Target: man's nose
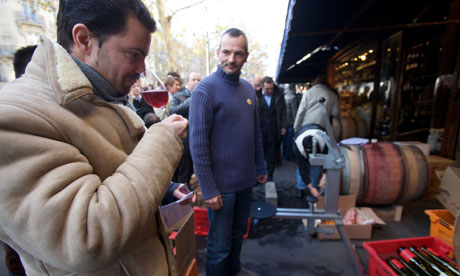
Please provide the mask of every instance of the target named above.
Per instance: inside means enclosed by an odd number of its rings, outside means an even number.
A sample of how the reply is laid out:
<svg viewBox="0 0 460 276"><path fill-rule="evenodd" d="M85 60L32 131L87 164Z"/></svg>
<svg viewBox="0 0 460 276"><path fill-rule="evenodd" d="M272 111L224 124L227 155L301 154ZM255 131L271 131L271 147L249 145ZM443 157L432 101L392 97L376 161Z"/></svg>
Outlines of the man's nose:
<svg viewBox="0 0 460 276"><path fill-rule="evenodd" d="M229 56L228 60L230 61L228 62L233 62L235 58L235 54L233 53L232 52Z"/></svg>
<svg viewBox="0 0 460 276"><path fill-rule="evenodd" d="M141 73L145 73L146 71L145 61L141 61L137 66L136 73L140 74Z"/></svg>

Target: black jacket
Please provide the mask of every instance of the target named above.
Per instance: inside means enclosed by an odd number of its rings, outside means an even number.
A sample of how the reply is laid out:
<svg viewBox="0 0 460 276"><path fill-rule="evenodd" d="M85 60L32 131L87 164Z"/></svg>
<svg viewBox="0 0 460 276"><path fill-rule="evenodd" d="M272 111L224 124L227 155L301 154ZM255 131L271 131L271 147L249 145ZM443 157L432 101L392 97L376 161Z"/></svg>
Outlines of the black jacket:
<svg viewBox="0 0 460 276"><path fill-rule="evenodd" d="M257 92L258 106L258 110L259 120L261 124L261 129L264 129L264 125L267 119L262 117L262 109L268 109L273 111L273 107L276 111L277 133L278 139L281 139L281 128L287 128L287 119L286 106L285 102L284 93L275 85L274 90L272 97L270 106L267 106L267 104L261 90Z"/></svg>

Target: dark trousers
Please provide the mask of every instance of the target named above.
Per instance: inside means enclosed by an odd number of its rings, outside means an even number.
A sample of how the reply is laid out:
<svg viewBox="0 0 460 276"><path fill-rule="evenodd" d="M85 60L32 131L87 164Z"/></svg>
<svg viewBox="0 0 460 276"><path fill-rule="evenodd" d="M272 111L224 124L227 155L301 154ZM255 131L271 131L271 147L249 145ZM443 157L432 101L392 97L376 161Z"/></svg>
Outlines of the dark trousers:
<svg viewBox="0 0 460 276"><path fill-rule="evenodd" d="M294 159L293 154L293 149L292 151L293 145L293 136L294 132L293 127L289 127L286 129L286 133L283 137L283 143L282 141L283 146L282 147L283 151L283 155L284 159L288 160L292 160Z"/></svg>
<svg viewBox="0 0 460 276"><path fill-rule="evenodd" d="M275 155L279 146L277 132L275 129L269 129L262 132L263 140L264 157L266 161L266 163L268 174L269 180L272 180L273 178L274 171L275 167Z"/></svg>

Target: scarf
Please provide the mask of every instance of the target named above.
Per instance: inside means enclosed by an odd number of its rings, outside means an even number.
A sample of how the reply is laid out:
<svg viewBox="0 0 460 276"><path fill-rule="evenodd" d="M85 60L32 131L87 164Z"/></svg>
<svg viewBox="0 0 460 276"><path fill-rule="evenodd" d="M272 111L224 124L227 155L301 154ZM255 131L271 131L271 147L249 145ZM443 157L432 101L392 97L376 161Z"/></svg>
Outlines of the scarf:
<svg viewBox="0 0 460 276"><path fill-rule="evenodd" d="M86 64L76 58L72 56L73 59L93 86L93 90L96 98L102 100L115 104L121 104L130 108L135 111L135 108L129 100L129 95L124 95L115 90L111 84L97 72L92 68Z"/></svg>

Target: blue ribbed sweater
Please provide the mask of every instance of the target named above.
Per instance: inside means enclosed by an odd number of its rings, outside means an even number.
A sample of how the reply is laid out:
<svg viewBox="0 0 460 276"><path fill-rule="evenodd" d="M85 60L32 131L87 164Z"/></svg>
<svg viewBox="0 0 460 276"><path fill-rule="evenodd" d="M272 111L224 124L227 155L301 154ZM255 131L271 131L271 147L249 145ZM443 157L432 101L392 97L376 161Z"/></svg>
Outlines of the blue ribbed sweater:
<svg viewBox="0 0 460 276"><path fill-rule="evenodd" d="M216 72L200 81L192 93L189 114L190 148L197 177L202 191L203 199L209 199L221 193L235 192L256 185L256 175L267 174L264 162L261 133L257 114L256 95L248 82L237 75L227 75L219 66Z"/></svg>

